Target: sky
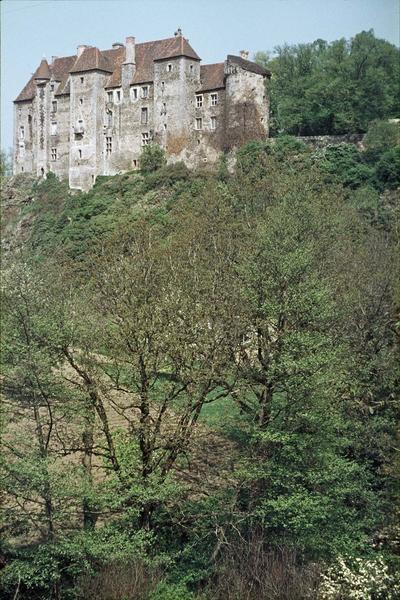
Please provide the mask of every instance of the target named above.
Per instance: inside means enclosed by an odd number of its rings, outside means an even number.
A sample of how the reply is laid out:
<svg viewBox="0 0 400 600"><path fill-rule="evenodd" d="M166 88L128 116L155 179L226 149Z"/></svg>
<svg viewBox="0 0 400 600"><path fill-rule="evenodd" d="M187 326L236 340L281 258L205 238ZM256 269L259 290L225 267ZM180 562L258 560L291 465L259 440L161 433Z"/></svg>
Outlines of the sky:
<svg viewBox="0 0 400 600"><path fill-rule="evenodd" d="M374 29L375 35L399 45L399 0L3 0L0 5L1 15L1 148L6 149L12 146L13 118L13 101L35 70L44 56L50 61L52 56L65 56L75 54L78 44L94 45L101 49L110 48L113 42L124 42L127 36L135 36L138 43L171 37L178 26L205 63L222 62L228 54L236 54L243 49L253 54L258 51L272 51L277 45L304 43L320 38L330 41L343 37L348 38L363 30Z"/></svg>

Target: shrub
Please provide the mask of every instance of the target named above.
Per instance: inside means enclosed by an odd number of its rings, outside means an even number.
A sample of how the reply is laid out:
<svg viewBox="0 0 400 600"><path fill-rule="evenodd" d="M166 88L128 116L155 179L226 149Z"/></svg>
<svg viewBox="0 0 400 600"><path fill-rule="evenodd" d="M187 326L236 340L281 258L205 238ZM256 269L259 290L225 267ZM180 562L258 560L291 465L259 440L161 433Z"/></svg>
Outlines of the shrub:
<svg viewBox="0 0 400 600"><path fill-rule="evenodd" d="M382 557L371 559L363 559L359 558L353 559L339 557L336 563L329 567L322 577L319 593L321 600L394 600L399 597L400 591L399 583L389 574L389 570Z"/></svg>
<svg viewBox="0 0 400 600"><path fill-rule="evenodd" d="M140 156L140 167L143 173L150 173L159 169L166 164L166 159L164 150L159 146L155 144L144 146L144 147Z"/></svg>

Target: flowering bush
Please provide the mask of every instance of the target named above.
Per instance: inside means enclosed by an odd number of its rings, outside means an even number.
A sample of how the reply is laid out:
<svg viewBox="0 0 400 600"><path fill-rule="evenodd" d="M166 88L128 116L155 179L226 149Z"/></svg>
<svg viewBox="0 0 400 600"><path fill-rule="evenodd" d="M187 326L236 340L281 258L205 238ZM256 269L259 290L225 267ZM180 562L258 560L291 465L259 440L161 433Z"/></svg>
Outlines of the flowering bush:
<svg viewBox="0 0 400 600"><path fill-rule="evenodd" d="M368 560L359 558L355 559L350 559L339 557L336 563L328 568L322 576L322 581L319 590L319 596L321 600L394 600L400 597L400 588L399 581L395 579L389 572L388 568L382 557Z"/></svg>

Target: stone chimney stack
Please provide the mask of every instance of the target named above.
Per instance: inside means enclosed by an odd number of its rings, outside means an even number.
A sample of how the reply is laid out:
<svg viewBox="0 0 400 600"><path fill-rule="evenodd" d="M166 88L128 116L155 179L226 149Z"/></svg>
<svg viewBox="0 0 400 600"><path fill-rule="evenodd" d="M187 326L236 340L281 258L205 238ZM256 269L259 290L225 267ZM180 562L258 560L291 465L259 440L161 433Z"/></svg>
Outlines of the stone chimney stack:
<svg viewBox="0 0 400 600"><path fill-rule="evenodd" d="M77 48L77 57L79 58L85 49L89 47L90 46L84 45L79 45Z"/></svg>
<svg viewBox="0 0 400 600"><path fill-rule="evenodd" d="M125 60L122 66L121 71L122 87L124 91L124 98L127 98L129 94L129 88L135 73L136 68L135 51L135 37L131 36L126 38L125 49Z"/></svg>
<svg viewBox="0 0 400 600"><path fill-rule="evenodd" d="M250 51L242 50L240 52L240 57L246 60L248 60L249 52Z"/></svg>
<svg viewBox="0 0 400 600"><path fill-rule="evenodd" d="M135 37L131 36L126 38L126 48L125 59L124 64L135 64Z"/></svg>

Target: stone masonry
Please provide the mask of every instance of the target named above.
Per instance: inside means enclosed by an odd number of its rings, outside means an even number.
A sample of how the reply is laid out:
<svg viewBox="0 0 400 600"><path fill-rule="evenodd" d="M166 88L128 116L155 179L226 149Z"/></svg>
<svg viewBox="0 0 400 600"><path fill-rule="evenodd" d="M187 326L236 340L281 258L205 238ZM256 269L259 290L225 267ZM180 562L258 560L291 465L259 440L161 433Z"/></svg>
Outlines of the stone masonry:
<svg viewBox="0 0 400 600"><path fill-rule="evenodd" d="M14 173L30 172L43 177L51 170L59 178L68 179L71 189L89 190L94 183L97 175L110 175L139 168L139 157L144 145L156 143L165 149L169 162L183 161L190 167L215 162L221 154L251 140L267 139L269 108L265 82L271 76L268 71L247 59L248 53L242 51L239 56L228 55L225 62L201 66L201 60L179 29L172 38L137 44L134 37L127 37L125 45L116 42L109 50L101 51L96 47L78 46L77 55L52 59L50 64L44 59L14 102L15 108L14 147Z"/></svg>

